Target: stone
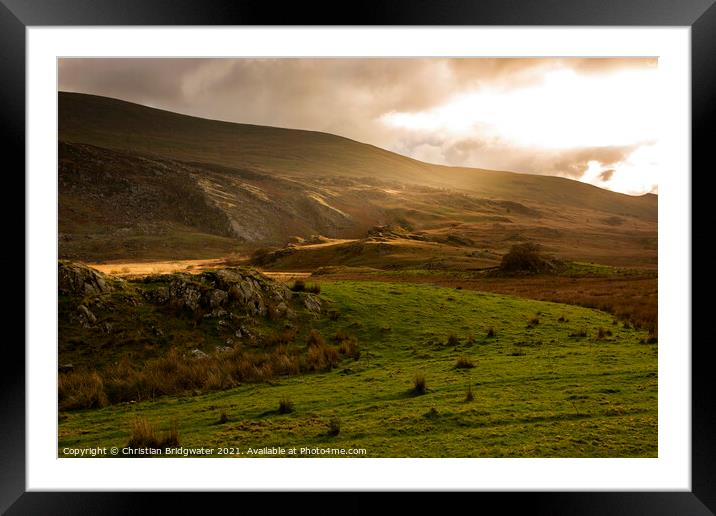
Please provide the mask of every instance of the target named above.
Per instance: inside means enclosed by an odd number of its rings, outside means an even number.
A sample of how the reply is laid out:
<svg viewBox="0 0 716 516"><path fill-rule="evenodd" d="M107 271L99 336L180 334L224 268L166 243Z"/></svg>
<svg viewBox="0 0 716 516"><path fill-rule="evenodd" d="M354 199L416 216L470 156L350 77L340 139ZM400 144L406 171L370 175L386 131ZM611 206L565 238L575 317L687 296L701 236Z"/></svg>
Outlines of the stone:
<svg viewBox="0 0 716 516"><path fill-rule="evenodd" d="M62 260L58 262L58 290L61 295L74 296L80 296L95 295L113 290L106 279L105 275L100 272L81 264Z"/></svg>
<svg viewBox="0 0 716 516"><path fill-rule="evenodd" d="M198 285L193 284L188 278L181 276L177 276L170 284L168 288L170 301L179 306L184 307L194 312L200 307L201 291Z"/></svg>
<svg viewBox="0 0 716 516"><path fill-rule="evenodd" d="M208 358L209 355L201 350L197 349L193 349L190 353L194 359L201 359Z"/></svg>
<svg viewBox="0 0 716 516"><path fill-rule="evenodd" d="M77 308L78 318L82 326L87 327L94 325L97 321L96 316L84 305L79 305Z"/></svg>
<svg viewBox="0 0 716 516"><path fill-rule="evenodd" d="M320 299L316 296L312 294L307 294L304 299L303 303L306 309L310 312L318 315L321 311L321 303Z"/></svg>
<svg viewBox="0 0 716 516"><path fill-rule="evenodd" d="M207 296L208 302L210 308L215 309L224 306L227 302L229 297L227 292L223 290L219 289L214 289L209 292Z"/></svg>

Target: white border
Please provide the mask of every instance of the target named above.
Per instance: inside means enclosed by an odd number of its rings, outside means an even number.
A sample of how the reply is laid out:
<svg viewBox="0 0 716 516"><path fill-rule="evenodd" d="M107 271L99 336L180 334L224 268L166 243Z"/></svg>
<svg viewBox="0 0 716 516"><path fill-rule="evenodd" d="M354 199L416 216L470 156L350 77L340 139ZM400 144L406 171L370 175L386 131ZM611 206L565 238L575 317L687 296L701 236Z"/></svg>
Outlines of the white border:
<svg viewBox="0 0 716 516"><path fill-rule="evenodd" d="M537 28L471 27L403 28L69 28L28 27L27 31L27 321L27 490L270 490L274 489L455 490L691 490L691 417L690 366L691 354L690 277L690 28ZM258 459L227 460L213 459L57 459L56 368L56 124L57 102L56 58L67 56L387 56L658 56L661 103L657 108L664 116L661 143L663 158L659 189L659 459Z"/></svg>

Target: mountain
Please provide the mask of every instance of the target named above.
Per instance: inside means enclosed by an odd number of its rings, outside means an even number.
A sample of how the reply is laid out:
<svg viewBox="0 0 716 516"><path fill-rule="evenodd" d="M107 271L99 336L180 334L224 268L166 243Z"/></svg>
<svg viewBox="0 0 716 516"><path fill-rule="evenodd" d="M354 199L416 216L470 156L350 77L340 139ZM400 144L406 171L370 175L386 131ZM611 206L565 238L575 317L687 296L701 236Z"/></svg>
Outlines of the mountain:
<svg viewBox="0 0 716 516"><path fill-rule="evenodd" d="M562 257L621 265L656 266L657 195L628 196L563 178L428 164L346 138L317 132L214 121L173 113L113 99L61 91L58 96L60 257L85 260L211 258L231 252L246 252L263 245L278 246L320 235L351 246L353 257L381 237L388 257L415 253L412 266L444 252L461 256L461 266L490 264L514 242L535 241ZM376 238L376 226L391 227Z"/></svg>

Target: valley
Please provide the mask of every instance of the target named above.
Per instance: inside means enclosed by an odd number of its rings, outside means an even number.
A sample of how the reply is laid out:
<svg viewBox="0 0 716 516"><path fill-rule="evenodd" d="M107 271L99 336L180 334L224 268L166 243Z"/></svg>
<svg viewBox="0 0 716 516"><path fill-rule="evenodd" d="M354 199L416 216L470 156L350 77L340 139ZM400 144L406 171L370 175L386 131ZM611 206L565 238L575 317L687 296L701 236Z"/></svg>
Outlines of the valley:
<svg viewBox="0 0 716 516"><path fill-rule="evenodd" d="M658 265L658 196L628 196L564 178L429 164L362 143L326 133L214 121L181 115L104 97L59 92L58 193L58 348L59 456L78 456L61 450L113 446L152 450L159 456L166 447L237 449L223 456L244 457L247 449L290 448L365 449L368 457L657 457Z"/></svg>

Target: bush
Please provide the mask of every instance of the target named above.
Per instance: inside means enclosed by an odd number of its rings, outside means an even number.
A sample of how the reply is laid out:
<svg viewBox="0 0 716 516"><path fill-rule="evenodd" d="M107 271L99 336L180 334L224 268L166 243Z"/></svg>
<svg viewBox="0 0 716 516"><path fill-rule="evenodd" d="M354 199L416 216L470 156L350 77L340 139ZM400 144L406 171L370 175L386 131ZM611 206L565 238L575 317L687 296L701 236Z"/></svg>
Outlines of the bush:
<svg viewBox="0 0 716 516"><path fill-rule="evenodd" d="M278 410L279 414L287 414L293 412L294 408L293 402L288 397L284 397L279 400L279 406Z"/></svg>
<svg viewBox="0 0 716 516"><path fill-rule="evenodd" d="M581 329L577 331L569 334L569 337L578 337L583 338L588 336L587 332L585 329Z"/></svg>
<svg viewBox="0 0 716 516"><path fill-rule="evenodd" d="M251 256L250 263L254 265L265 265L271 262L274 253L274 249L266 248L261 248L254 251Z"/></svg>
<svg viewBox="0 0 716 516"><path fill-rule="evenodd" d="M321 290L321 288L319 284L312 284L305 287L305 290L310 293L316 294L320 294Z"/></svg>
<svg viewBox="0 0 716 516"><path fill-rule="evenodd" d="M532 318L528 321L527 328L532 328L538 325L539 325L540 321L539 318L535 317L533 318Z"/></svg>
<svg viewBox="0 0 716 516"><path fill-rule="evenodd" d="M460 356L457 360L455 366L457 368L474 368L475 366L473 362L467 357L463 356Z"/></svg>
<svg viewBox="0 0 716 516"><path fill-rule="evenodd" d="M460 340L459 339L456 335L452 334L448 335L447 344L449 346L456 346L460 344Z"/></svg>
<svg viewBox="0 0 716 516"><path fill-rule="evenodd" d="M546 256L541 253L541 246L530 242L526 243L513 245L501 260L500 269L506 272L519 272L532 273L551 272L557 270L559 263L555 258Z"/></svg>
<svg viewBox="0 0 716 516"><path fill-rule="evenodd" d="M225 424L227 421L228 423L228 416L225 410L222 410L219 417L218 424Z"/></svg>
<svg viewBox="0 0 716 516"><path fill-rule="evenodd" d="M426 379L424 374L418 372L414 378L414 386L412 392L417 395L421 395L425 394L427 389L426 384Z"/></svg>
<svg viewBox="0 0 716 516"><path fill-rule="evenodd" d="M493 338L496 336L496 332L494 328L493 327L489 327L486 335L489 338Z"/></svg>

